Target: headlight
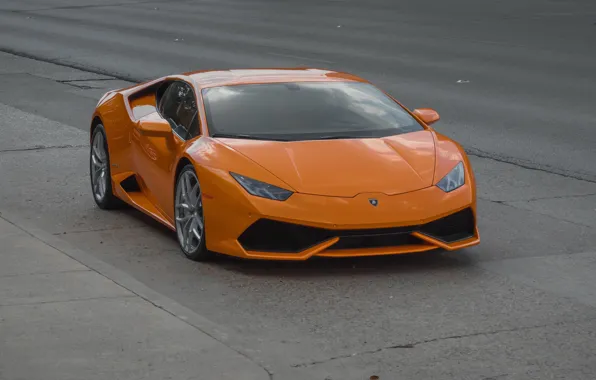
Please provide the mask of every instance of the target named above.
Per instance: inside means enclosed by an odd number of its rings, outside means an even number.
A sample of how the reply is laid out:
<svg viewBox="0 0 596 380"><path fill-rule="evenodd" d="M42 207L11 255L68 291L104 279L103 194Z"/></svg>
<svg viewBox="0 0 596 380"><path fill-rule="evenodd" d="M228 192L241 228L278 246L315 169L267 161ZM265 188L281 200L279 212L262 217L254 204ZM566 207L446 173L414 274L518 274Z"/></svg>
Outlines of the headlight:
<svg viewBox="0 0 596 380"><path fill-rule="evenodd" d="M274 200L283 201L287 200L294 192L272 185L250 178L244 176L236 173L230 172L232 176L246 191L252 195L265 198Z"/></svg>
<svg viewBox="0 0 596 380"><path fill-rule="evenodd" d="M437 186L441 189L446 192L450 192L464 185L465 181L465 174L463 162L460 161L449 173L438 182L436 186Z"/></svg>

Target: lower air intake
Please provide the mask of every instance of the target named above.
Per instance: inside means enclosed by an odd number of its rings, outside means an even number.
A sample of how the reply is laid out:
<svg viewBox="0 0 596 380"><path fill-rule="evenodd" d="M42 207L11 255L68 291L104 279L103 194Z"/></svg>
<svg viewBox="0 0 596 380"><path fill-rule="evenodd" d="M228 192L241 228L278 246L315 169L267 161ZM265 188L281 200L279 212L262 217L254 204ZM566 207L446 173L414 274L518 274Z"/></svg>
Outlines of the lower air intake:
<svg viewBox="0 0 596 380"><path fill-rule="evenodd" d="M466 239L474 236L475 232L475 222L474 215L471 209L468 208L421 226L419 231L424 234L447 243L450 243Z"/></svg>

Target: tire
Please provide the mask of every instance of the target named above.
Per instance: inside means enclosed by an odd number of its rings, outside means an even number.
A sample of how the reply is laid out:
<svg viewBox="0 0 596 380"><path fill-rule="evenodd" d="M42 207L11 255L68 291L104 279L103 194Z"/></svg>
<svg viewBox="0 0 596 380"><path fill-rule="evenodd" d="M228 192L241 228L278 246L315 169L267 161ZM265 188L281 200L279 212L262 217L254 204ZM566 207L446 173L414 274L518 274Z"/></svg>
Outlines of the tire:
<svg viewBox="0 0 596 380"><path fill-rule="evenodd" d="M187 164L180 172L176 180L174 195L175 219L176 234L180 248L185 256L194 261L206 261L213 258L214 254L206 249L205 228L202 199L202 192L198 178L192 164Z"/></svg>
<svg viewBox="0 0 596 380"><path fill-rule="evenodd" d="M95 128L92 135L89 158L91 187L93 198L100 209L114 209L122 207L123 203L113 194L109 155L105 130L102 124L98 124Z"/></svg>

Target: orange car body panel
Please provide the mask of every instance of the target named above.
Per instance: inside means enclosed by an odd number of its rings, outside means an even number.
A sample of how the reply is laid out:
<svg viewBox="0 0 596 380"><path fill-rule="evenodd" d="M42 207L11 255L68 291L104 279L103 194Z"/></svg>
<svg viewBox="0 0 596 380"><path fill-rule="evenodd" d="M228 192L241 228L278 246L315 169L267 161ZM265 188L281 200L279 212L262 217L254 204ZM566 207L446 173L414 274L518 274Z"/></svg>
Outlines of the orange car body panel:
<svg viewBox="0 0 596 380"><path fill-rule="evenodd" d="M473 173L468 159L460 145L433 130L417 115L406 109L425 127L422 131L375 139L354 139L315 141L278 142L234 139L215 139L210 137L201 94L202 88L242 84L305 81L367 81L354 75L314 69L253 69L243 70L194 72L165 77L117 91L108 92L99 102L93 117L92 129L98 117L106 130L114 195L174 230L174 195L176 170L181 159L189 160L194 166L202 187L207 248L213 251L244 258L291 260L305 260L313 256L340 257L382 255L421 252L439 248L453 250L478 244L480 240L477 227L472 238L449 244L415 231L411 235L420 239L421 244L365 249L328 250L339 238L334 237L298 253L246 251L238 241L238 237L255 221L262 218L333 230L381 228L420 225L470 207L476 216L476 191ZM166 80L186 80L194 89L199 110L200 135L186 142L174 133L167 137L145 135L138 126L145 120L158 120L162 118L155 110L155 94L148 90ZM295 192L285 202L250 196L228 172L235 172ZM461 161L465 163L466 184L447 194L434 185ZM139 185L138 191L126 191L122 182L133 174ZM371 207L368 198L378 199L379 207Z"/></svg>

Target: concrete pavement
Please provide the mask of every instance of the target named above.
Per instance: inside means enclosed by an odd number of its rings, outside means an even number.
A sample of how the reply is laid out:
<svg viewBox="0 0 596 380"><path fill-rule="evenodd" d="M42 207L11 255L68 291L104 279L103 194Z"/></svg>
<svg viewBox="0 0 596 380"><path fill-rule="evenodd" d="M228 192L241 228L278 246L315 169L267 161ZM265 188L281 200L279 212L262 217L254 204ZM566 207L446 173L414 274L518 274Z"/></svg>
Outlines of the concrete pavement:
<svg viewBox="0 0 596 380"><path fill-rule="evenodd" d="M377 374L382 379L432 378L437 380L500 378L593 380L596 346L591 335L596 325L595 274L596 221L591 200L596 188L592 183L484 158L471 157L479 188L481 246L459 252L348 260L319 260L303 263L247 262L225 259L199 265L182 257L173 234L132 209L106 212L95 207L88 187L88 134L84 132L95 98L120 82L112 79L97 82L93 88L79 88L59 81L63 78L91 79L95 75L53 64L0 54L1 78L11 78L0 91L0 209L23 226L64 252L63 243L89 252L81 262L179 317L267 369L274 379L293 380L329 379L361 380ZM24 85L31 91L17 108L4 104ZM43 103L50 92L54 111ZM78 129L64 122L81 119Z"/></svg>
<svg viewBox="0 0 596 380"><path fill-rule="evenodd" d="M129 290L131 276L144 287L137 293L180 316L195 316L187 321L271 371L274 379L293 380L321 379L361 380L377 374L382 379L524 379L594 380L596 308L594 263L596 242L595 173L594 53L595 2L590 0L479 2L475 0L440 1L348 0L171 0L167 1L107 0L0 0L0 50L15 52L0 56L0 208L90 254L93 268L116 267L123 273L116 280ZM96 208L89 192L87 130L91 111L101 93L135 81L180 71L212 68L299 65L319 66L354 72L372 80L411 107L429 106L438 109L442 119L435 129L460 141L469 152L478 183L482 245L460 252L349 260L321 260L305 263L251 263L225 259L207 264L192 263L181 257L173 234L132 210L105 212Z"/></svg>
<svg viewBox="0 0 596 380"><path fill-rule="evenodd" d="M137 291L143 292L144 287L105 265L95 269L81 263L90 259L85 254L42 232L17 226L5 213L0 213L0 379L5 380L131 379L239 379L262 380L269 379L268 373L261 367L193 325L194 313L186 310L183 316L175 314L178 310L169 303L158 305L159 299L144 298Z"/></svg>

